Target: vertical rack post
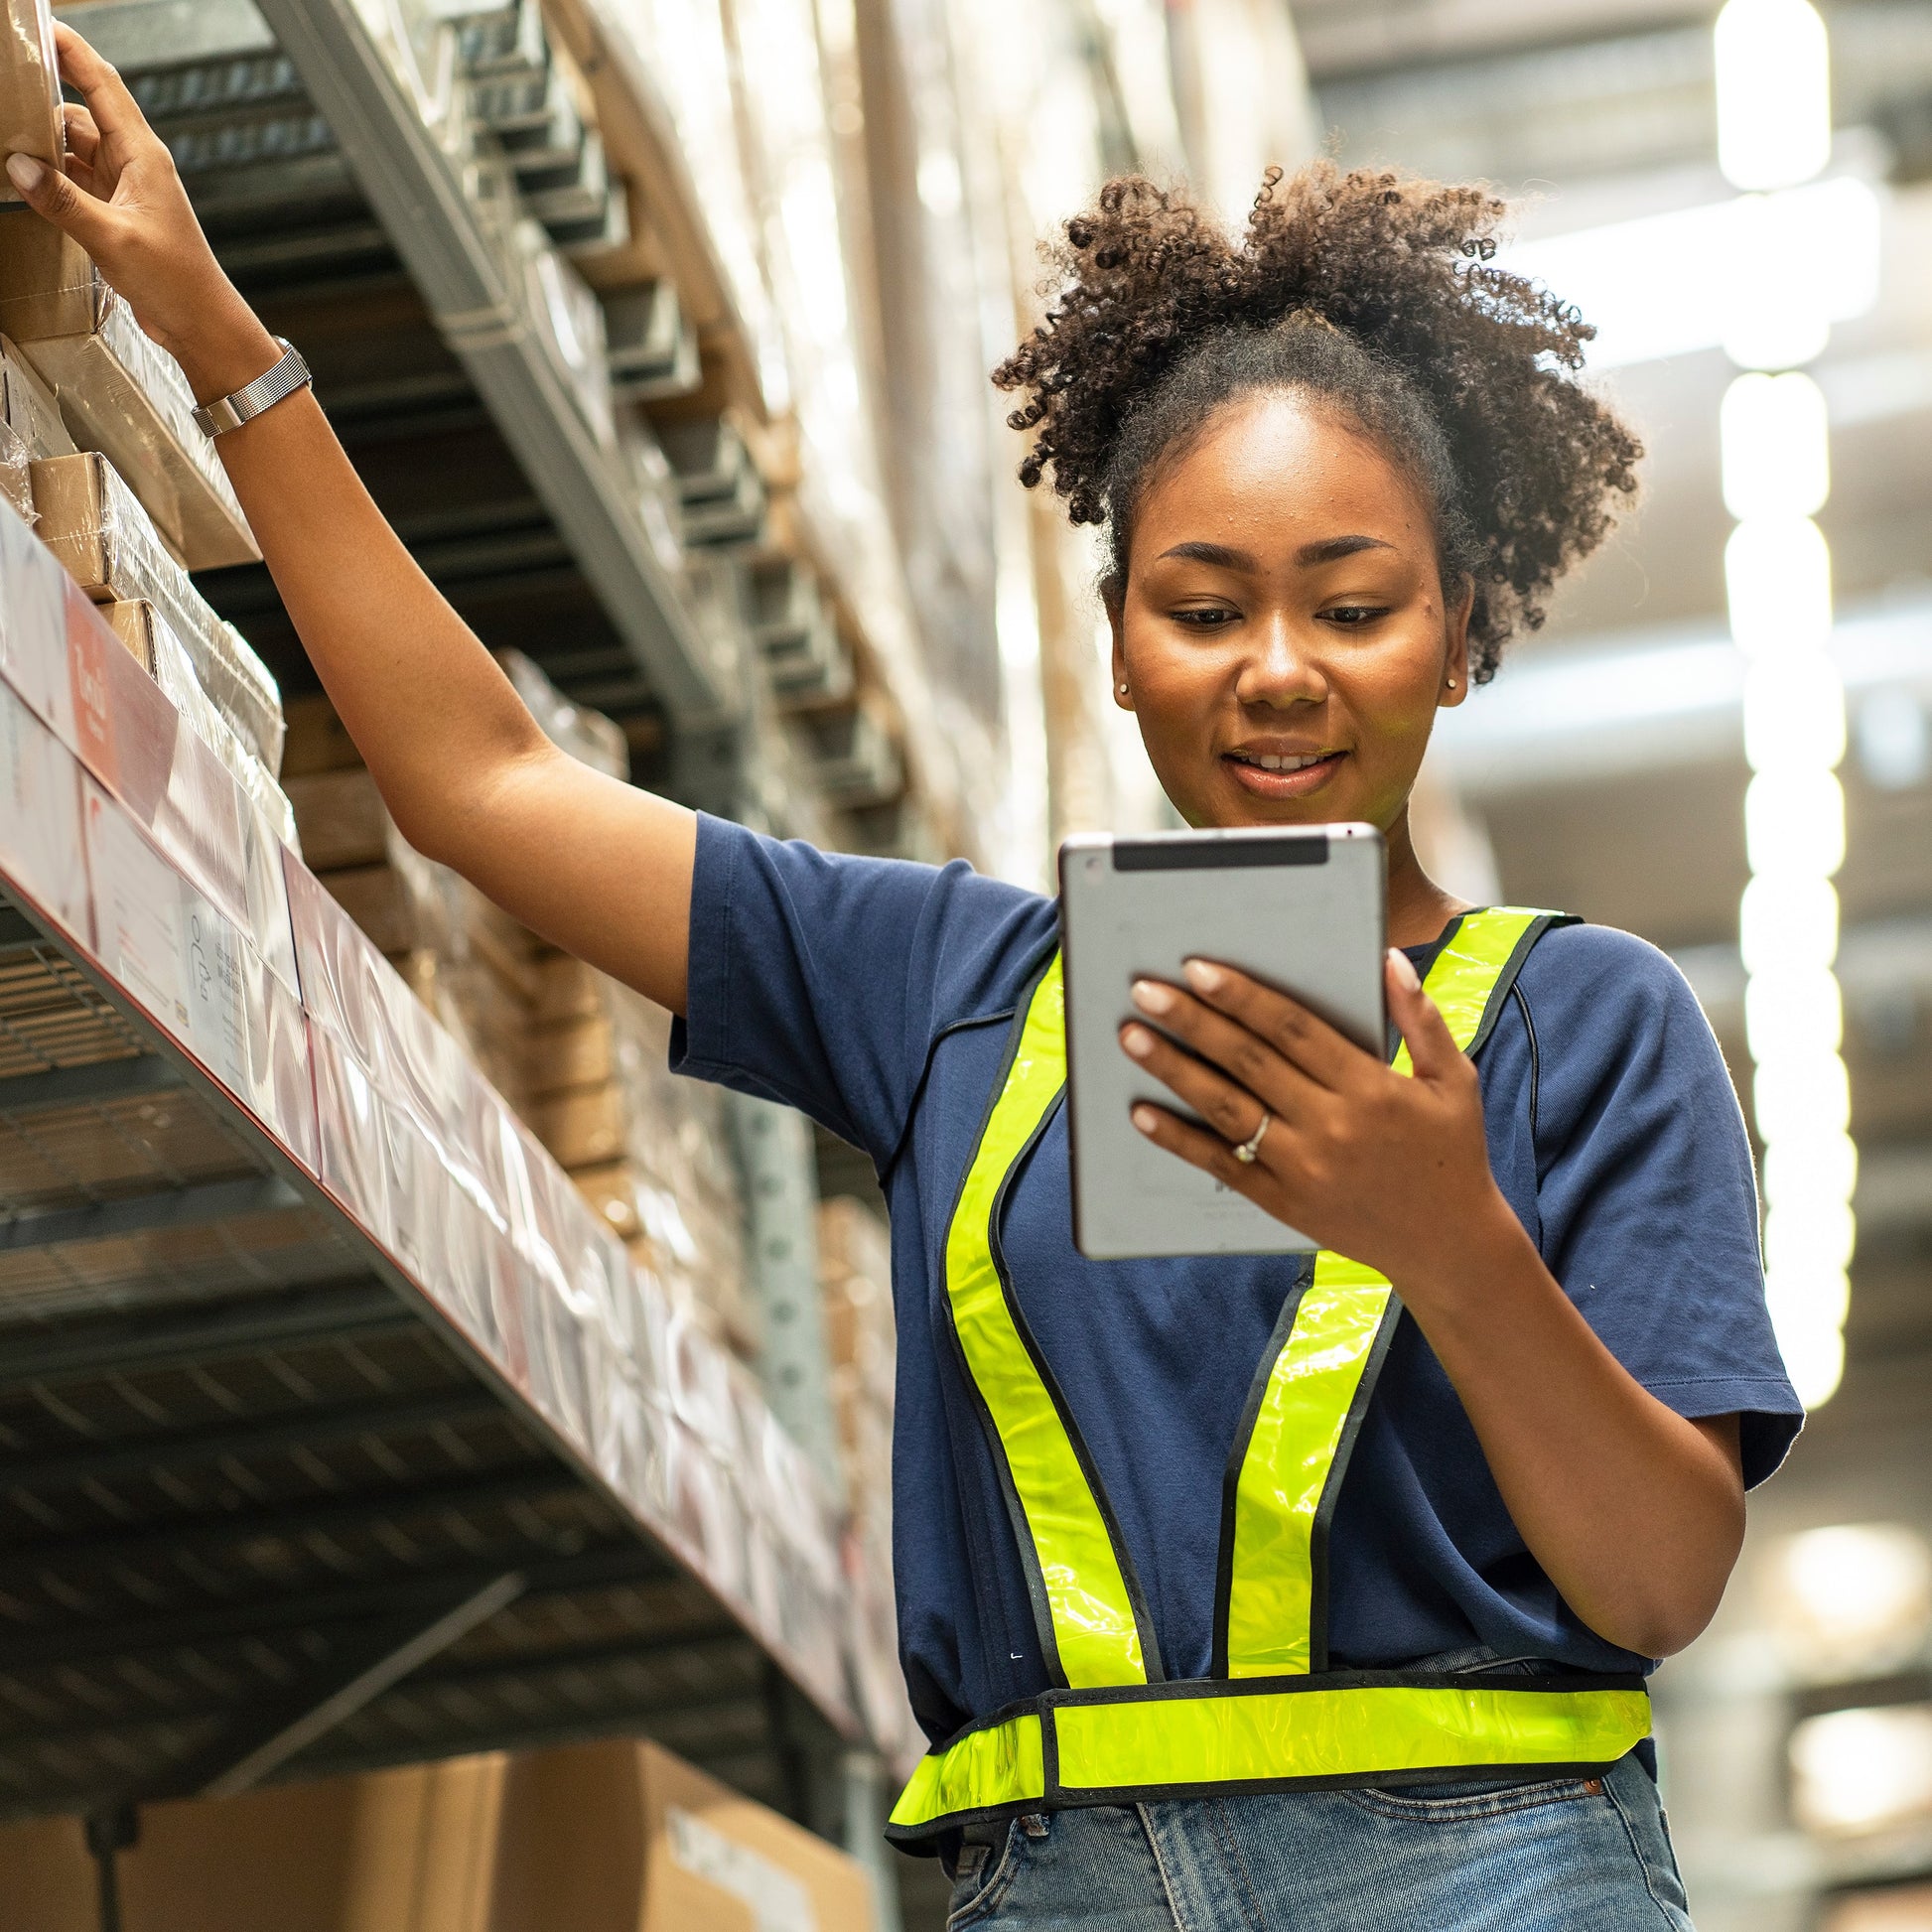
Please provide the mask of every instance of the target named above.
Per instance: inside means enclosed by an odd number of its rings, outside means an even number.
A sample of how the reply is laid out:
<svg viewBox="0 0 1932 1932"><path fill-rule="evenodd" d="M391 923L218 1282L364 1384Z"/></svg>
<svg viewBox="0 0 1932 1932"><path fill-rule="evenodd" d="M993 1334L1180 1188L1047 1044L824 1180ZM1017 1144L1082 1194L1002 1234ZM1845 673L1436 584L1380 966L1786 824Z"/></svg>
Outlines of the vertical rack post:
<svg viewBox="0 0 1932 1932"><path fill-rule="evenodd" d="M819 1280L816 1229L817 1187L810 1132L803 1118L792 1110L754 1096L729 1094L729 1115L747 1189L750 1288L759 1310L761 1330L760 1370L772 1412L823 1474L834 1497L843 1501Z"/></svg>

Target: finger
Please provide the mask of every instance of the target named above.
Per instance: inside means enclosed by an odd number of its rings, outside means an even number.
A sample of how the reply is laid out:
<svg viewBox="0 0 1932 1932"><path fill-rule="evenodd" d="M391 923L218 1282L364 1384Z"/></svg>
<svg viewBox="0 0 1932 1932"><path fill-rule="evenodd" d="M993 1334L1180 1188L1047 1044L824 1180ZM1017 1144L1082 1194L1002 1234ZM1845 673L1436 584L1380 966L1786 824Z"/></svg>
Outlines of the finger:
<svg viewBox="0 0 1932 1932"><path fill-rule="evenodd" d="M1385 961L1385 982L1391 1017L1408 1047L1413 1069L1419 1078L1440 1078L1460 1061L1461 1054L1439 1009L1424 990L1412 964L1404 953L1391 947Z"/></svg>
<svg viewBox="0 0 1932 1932"><path fill-rule="evenodd" d="M1203 1001L1234 1018L1322 1086L1337 1091L1379 1063L1304 1006L1238 970L1206 960L1190 959L1182 967L1189 984Z"/></svg>
<svg viewBox="0 0 1932 1932"><path fill-rule="evenodd" d="M1253 1135L1263 1110L1273 1113L1277 1109L1267 1101L1176 1046L1150 1028L1129 1022L1121 1031L1121 1045L1141 1066L1171 1090L1230 1144L1244 1143Z"/></svg>
<svg viewBox="0 0 1932 1932"><path fill-rule="evenodd" d="M5 173L24 202L78 242L89 254L98 255L111 230L113 218L106 205L74 183L66 174L22 153L8 156Z"/></svg>
<svg viewBox="0 0 1932 1932"><path fill-rule="evenodd" d="M1139 980L1131 988L1136 1007L1156 1021L1163 1033L1178 1039L1280 1113L1296 1112L1322 1089L1306 1073L1255 1033L1182 990L1156 980Z"/></svg>
<svg viewBox="0 0 1932 1932"><path fill-rule="evenodd" d="M63 22L57 21L54 30L62 76L80 93L99 133L108 138L152 135L144 115L116 69L99 56L79 34Z"/></svg>
<svg viewBox="0 0 1932 1932"><path fill-rule="evenodd" d="M98 127L84 106L69 103L64 105L64 117L69 151L91 163L98 148L100 137Z"/></svg>
<svg viewBox="0 0 1932 1932"><path fill-rule="evenodd" d="M1158 1146L1215 1177L1232 1190L1256 1200L1272 1178L1261 1163L1245 1164L1236 1161L1229 1146L1215 1136L1162 1108L1146 1102L1135 1105L1130 1116L1135 1127Z"/></svg>

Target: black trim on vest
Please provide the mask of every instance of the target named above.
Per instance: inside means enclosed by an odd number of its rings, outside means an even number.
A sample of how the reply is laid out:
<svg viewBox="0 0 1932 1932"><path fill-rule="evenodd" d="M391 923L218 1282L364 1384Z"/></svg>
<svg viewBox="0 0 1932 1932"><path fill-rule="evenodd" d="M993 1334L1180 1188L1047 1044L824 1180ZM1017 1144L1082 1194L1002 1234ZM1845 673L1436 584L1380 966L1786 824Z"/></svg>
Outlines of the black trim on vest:
<svg viewBox="0 0 1932 1932"><path fill-rule="evenodd" d="M1465 1056L1473 1059L1486 1043L1496 1024L1502 1009L1531 950L1549 930L1561 925L1582 923L1577 915L1557 913L1538 916L1526 927L1497 977L1475 1035L1465 1049Z"/></svg>
<svg viewBox="0 0 1932 1932"><path fill-rule="evenodd" d="M1328 1581L1329 1534L1341 1487L1363 1422L1404 1310L1392 1289L1337 1440L1337 1446L1310 1531L1310 1673L1326 1673L1328 1666L1329 1586Z"/></svg>
<svg viewBox="0 0 1932 1932"><path fill-rule="evenodd" d="M967 1825L1036 1812L1148 1801L1318 1789L1385 1788L1513 1775L1534 1783L1601 1776L1619 1760L1479 1763L1202 1783L1062 1788L1053 1714L1066 1707L1239 1696L1300 1694L1348 1689L1467 1689L1475 1682L1493 1688L1551 1694L1608 1691L1648 1691L1641 1674L1600 1674L1551 1670L1531 1677L1486 1678L1474 1673L1373 1672L1352 1671L1225 1681L1185 1680L1158 1687L1130 1686L1054 1692L1006 1706L990 1717L967 1725L930 1749L928 1756L939 1756L966 1737L1030 1715L1040 1720L1044 1795L949 1814L926 1824L886 1827L889 1840L914 1853L929 1850L936 1835Z"/></svg>
<svg viewBox="0 0 1932 1932"><path fill-rule="evenodd" d="M1042 956L1027 968L1025 984L1030 991L1024 994L1018 1008L1005 1007L990 1013L962 1016L937 1029L927 1041L920 1071L905 1110L903 1122L895 1143L884 1161L875 1166L883 1189L906 1148L929 1078L938 1045L955 1033L1012 1021L1017 1012L1024 1016L1031 995L1058 948L1057 935L1045 948ZM1003 1086L1005 1074L1003 1069L1000 1080Z"/></svg>
<svg viewBox="0 0 1932 1932"><path fill-rule="evenodd" d="M1209 1677L1222 1680L1229 1676L1228 1633L1231 1610L1233 1549L1240 1477L1273 1371L1289 1338L1302 1302L1312 1282L1313 1255L1303 1257L1251 1382L1224 1470L1216 1571Z"/></svg>
<svg viewBox="0 0 1932 1932"><path fill-rule="evenodd" d="M1010 1191L1055 1118L1065 1105L1066 1093L1064 1084L1009 1167L995 1195L989 1218L989 1248L1016 1332L1034 1364L1073 1451L1108 1534L1127 1592L1143 1648L1144 1666L1149 1684L1166 1681L1153 1621L1121 1529L1066 1399L1020 1307L1004 1252L1002 1224Z"/></svg>
<svg viewBox="0 0 1932 1932"><path fill-rule="evenodd" d="M1533 1170L1538 1185L1542 1178L1536 1148L1539 1119L1540 1057L1538 1038L1530 1007L1519 983L1511 986L1511 996L1521 1014L1526 1034L1530 1063L1528 1114Z"/></svg>
<svg viewBox="0 0 1932 1932"><path fill-rule="evenodd" d="M1328 1659L1328 1541L1332 1520L1355 1444L1403 1311L1393 1290L1347 1413L1310 1534L1310 1672L1325 1673ZM1250 1389L1224 1472L1212 1633L1211 1678L1223 1681L1229 1673L1228 1643L1235 1517L1239 1481L1265 1393L1313 1275L1311 1263L1310 1278L1290 1293ZM1532 947L1554 926L1581 922L1573 914L1539 915L1526 926L1492 986L1465 1056L1472 1060L1488 1039ZM1456 914L1428 949L1424 976L1456 937L1468 914ZM1391 1025L1390 1059L1400 1046Z"/></svg>
<svg viewBox="0 0 1932 1932"><path fill-rule="evenodd" d="M944 1225L939 1286L945 1309L943 1327L956 1366L986 1441L1009 1516L1049 1683L1065 1683L1053 1634L1049 1601L1026 1514L1017 1492L997 1425L968 1363L952 1311L946 1252L961 1200L1017 1053L1034 997L1050 963L1049 955L1023 987L983 1115Z"/></svg>

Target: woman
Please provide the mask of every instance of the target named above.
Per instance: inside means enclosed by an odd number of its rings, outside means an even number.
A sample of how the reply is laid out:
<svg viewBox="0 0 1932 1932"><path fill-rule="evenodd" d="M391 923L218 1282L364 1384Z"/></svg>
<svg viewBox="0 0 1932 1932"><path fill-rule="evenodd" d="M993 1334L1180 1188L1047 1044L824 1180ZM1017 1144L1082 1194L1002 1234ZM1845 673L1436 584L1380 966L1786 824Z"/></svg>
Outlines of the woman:
<svg viewBox="0 0 1932 1932"><path fill-rule="evenodd" d="M1657 1796L1639 1676L1709 1621L1740 1544L1744 1489L1773 1469L1799 1425L1763 1311L1750 1156L1724 1065L1689 991L1661 954L1617 932L1462 906L1422 872L1405 809L1437 709L1460 703L1632 487L1633 438L1573 378L1588 331L1559 303L1482 264L1501 207L1477 192L1314 169L1263 193L1239 248L1176 200L1130 181L1067 226L1055 313L998 373L1036 439L1022 473L1106 528L1115 688L1180 815L1208 827L1370 819L1389 840L1389 1002L1408 1064L1385 1066L1241 974L1196 961L1182 986L1143 984L1121 1041L1207 1124L1143 1106L1140 1129L1325 1244L1322 1258L1089 1264L1071 1245L1064 1113L1047 1079L1008 1157L987 1130L1057 1045L1052 902L973 875L785 847L601 777L557 753L382 522L306 392L218 442L289 612L403 833L535 928L676 1011L681 1068L795 1104L874 1155L891 1201L900 1347L895 1507L901 1649L914 1706L937 1746L897 1809L897 1833L947 1860L957 1924L1173 1928L1688 1925ZM207 402L263 374L279 350L214 265L164 152L112 72L65 28L74 180L10 161L20 192L88 247ZM1300 1427L1313 1445L1303 1501L1267 1456ZM1307 1335L1367 1311L1353 1354L1308 1354ZM1344 1355L1346 1388L1307 1405Z"/></svg>

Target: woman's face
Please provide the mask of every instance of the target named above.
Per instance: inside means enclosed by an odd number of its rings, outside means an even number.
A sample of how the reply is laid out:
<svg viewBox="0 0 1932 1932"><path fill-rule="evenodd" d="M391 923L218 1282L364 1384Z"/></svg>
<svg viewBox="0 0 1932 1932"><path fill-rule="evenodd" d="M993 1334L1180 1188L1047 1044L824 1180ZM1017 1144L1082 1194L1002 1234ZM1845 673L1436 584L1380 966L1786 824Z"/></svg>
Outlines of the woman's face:
<svg viewBox="0 0 1932 1932"><path fill-rule="evenodd" d="M1136 713L1151 760L1168 795L1189 825L1211 827L1360 820L1389 832L1400 823L1439 706L1460 703L1466 691L1467 587L1446 603L1431 512L1402 472L1342 414L1296 393L1257 393L1225 405L1190 449L1155 480L1138 504L1124 595L1113 623L1116 702Z"/></svg>

